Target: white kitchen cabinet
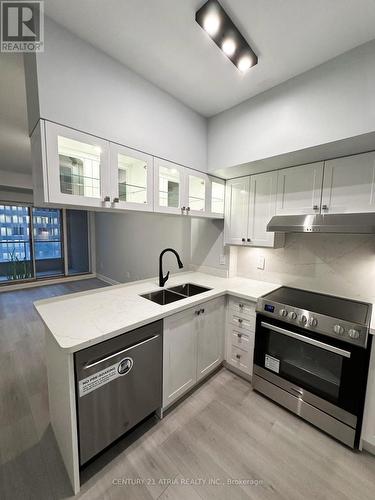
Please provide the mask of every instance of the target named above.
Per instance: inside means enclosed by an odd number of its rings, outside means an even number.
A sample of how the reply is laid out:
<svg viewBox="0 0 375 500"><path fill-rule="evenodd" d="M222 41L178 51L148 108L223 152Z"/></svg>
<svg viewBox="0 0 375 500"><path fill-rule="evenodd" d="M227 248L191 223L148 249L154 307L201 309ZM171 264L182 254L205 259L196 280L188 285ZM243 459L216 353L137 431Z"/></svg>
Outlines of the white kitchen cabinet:
<svg viewBox="0 0 375 500"><path fill-rule="evenodd" d="M229 180L226 185L225 216L225 224L224 235L225 243L229 245L242 245L246 243L248 226L250 177L245 177L237 179Z"/></svg>
<svg viewBox="0 0 375 500"><path fill-rule="evenodd" d="M278 174L276 171L254 175L250 177L250 198L248 222L248 229L246 239L247 246L266 247L278 247L284 245L284 236L280 234L266 231L267 225L276 212L276 194Z"/></svg>
<svg viewBox="0 0 375 500"><path fill-rule="evenodd" d="M194 386L198 381L220 365L223 359L224 339L225 298L221 297L196 306L166 318L164 322L163 347L163 408L167 407Z"/></svg>
<svg viewBox="0 0 375 500"><path fill-rule="evenodd" d="M222 297L205 303L202 307L203 312L197 317L198 335L197 344L197 381L205 376L218 366L223 362L224 348L224 330L223 326L225 322L225 298Z"/></svg>
<svg viewBox="0 0 375 500"><path fill-rule="evenodd" d="M225 202L225 180L213 177L209 177L209 181L208 206L208 215L213 218L224 218Z"/></svg>
<svg viewBox="0 0 375 500"><path fill-rule="evenodd" d="M163 349L163 407L166 407L195 385L197 378L197 340L196 311L201 307L197 307L186 310L164 319Z"/></svg>
<svg viewBox="0 0 375 500"><path fill-rule="evenodd" d="M111 202L113 207L120 209L126 209L144 211L153 211L153 156L119 145L111 143L110 148Z"/></svg>
<svg viewBox="0 0 375 500"><path fill-rule="evenodd" d="M282 235L273 233L266 230L268 223L276 211L276 201L277 171L231 180L227 182L226 202L225 243L235 245L261 247L272 247L281 246L285 240Z"/></svg>
<svg viewBox="0 0 375 500"><path fill-rule="evenodd" d="M210 178L207 174L191 169L160 159L154 157L154 211L189 216L204 217L223 218L224 202L224 189L225 181L220 179Z"/></svg>
<svg viewBox="0 0 375 500"><path fill-rule="evenodd" d="M109 151L109 142L91 135L87 134L49 122L40 121L31 139L33 158L33 173L35 192L35 202L39 204L48 203L52 204L82 206L94 208L101 208L111 201Z"/></svg>
<svg viewBox="0 0 375 500"><path fill-rule="evenodd" d="M228 367L234 368L248 378L252 375L253 369L253 356L255 337L256 316L255 303L247 301L234 297L229 298L227 312L226 343L226 353L225 357Z"/></svg>
<svg viewBox="0 0 375 500"><path fill-rule="evenodd" d="M370 362L368 374L368 378L366 392L365 406L364 410L362 431L361 436L361 440L363 447L372 453L375 453L375 342L372 343Z"/></svg>
<svg viewBox="0 0 375 500"><path fill-rule="evenodd" d="M208 175L199 172L191 169L185 168L184 170L184 174L186 178L184 185L185 185L185 192L183 198L183 205L185 208L185 214L197 216L207 216L209 209L209 179Z"/></svg>
<svg viewBox="0 0 375 500"><path fill-rule="evenodd" d="M186 191L186 177L184 167L162 159L154 158L154 210L157 212L161 212L175 214L183 214L186 207L186 202L184 205L184 199Z"/></svg>
<svg viewBox="0 0 375 500"><path fill-rule="evenodd" d="M324 162L318 162L316 163L287 168L278 171L277 195L276 210L276 215L288 215L309 214L320 213Z"/></svg>
<svg viewBox="0 0 375 500"><path fill-rule="evenodd" d="M322 200L322 213L344 213L375 212L375 152L362 154L330 160L325 162Z"/></svg>

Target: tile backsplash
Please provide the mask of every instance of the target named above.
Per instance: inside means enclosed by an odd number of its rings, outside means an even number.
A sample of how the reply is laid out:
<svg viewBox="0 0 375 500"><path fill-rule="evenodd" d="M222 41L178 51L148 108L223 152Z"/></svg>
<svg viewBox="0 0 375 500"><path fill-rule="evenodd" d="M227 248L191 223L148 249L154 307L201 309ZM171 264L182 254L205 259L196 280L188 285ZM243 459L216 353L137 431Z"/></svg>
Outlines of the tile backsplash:
<svg viewBox="0 0 375 500"><path fill-rule="evenodd" d="M278 249L254 248L239 248L237 258L237 274L244 277L286 285L345 296L359 299L372 300L375 296L375 235L347 235L325 234L286 234L285 247ZM256 269L261 256L265 258L265 270Z"/></svg>

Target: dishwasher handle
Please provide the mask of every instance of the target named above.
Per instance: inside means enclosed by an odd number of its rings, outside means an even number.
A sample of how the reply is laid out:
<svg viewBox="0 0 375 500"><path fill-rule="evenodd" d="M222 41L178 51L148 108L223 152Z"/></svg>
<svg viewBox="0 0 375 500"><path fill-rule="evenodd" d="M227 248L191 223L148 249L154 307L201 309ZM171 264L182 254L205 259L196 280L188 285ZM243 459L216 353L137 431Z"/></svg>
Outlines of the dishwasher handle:
<svg viewBox="0 0 375 500"><path fill-rule="evenodd" d="M145 344L156 339L161 336L158 334L151 337L149 338L122 350L110 355L94 361L93 362L89 362L84 365L83 370L86 370L109 360L113 358L123 354L135 348Z"/></svg>

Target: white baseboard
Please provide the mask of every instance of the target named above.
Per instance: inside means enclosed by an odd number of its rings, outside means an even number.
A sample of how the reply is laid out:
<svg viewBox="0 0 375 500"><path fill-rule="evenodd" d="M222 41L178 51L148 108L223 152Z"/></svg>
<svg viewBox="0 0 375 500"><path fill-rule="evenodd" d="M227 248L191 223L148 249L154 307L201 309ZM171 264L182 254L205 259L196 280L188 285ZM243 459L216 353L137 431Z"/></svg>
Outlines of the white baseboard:
<svg viewBox="0 0 375 500"><path fill-rule="evenodd" d="M363 449L374 455L375 455L375 445L372 443L368 442L364 440L362 440L362 449Z"/></svg>
<svg viewBox="0 0 375 500"><path fill-rule="evenodd" d="M97 273L96 274L96 278L100 280L111 285L117 285L122 283L120 282L115 280L104 275Z"/></svg>
<svg viewBox="0 0 375 500"><path fill-rule="evenodd" d="M23 290L29 288L44 286L59 284L62 284L68 282L98 278L100 277L95 273L88 274L63 277L59 278L49 279L20 283L12 284L6 284L0 285L0 293L19 290Z"/></svg>

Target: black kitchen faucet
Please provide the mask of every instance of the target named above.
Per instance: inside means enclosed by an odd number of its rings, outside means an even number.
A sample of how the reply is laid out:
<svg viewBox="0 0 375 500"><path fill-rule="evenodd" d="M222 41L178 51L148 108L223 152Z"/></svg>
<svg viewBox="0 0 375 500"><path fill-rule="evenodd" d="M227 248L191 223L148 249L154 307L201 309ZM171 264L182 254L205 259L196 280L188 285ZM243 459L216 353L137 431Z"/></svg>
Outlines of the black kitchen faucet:
<svg viewBox="0 0 375 500"><path fill-rule="evenodd" d="M176 257L178 263L179 269L183 268L183 265L180 258L178 254L174 249L170 248L166 248L160 253L159 260L159 287L163 287L167 280L168 280L170 272L168 271L165 277L163 276L162 263L163 256L167 251L174 253Z"/></svg>

